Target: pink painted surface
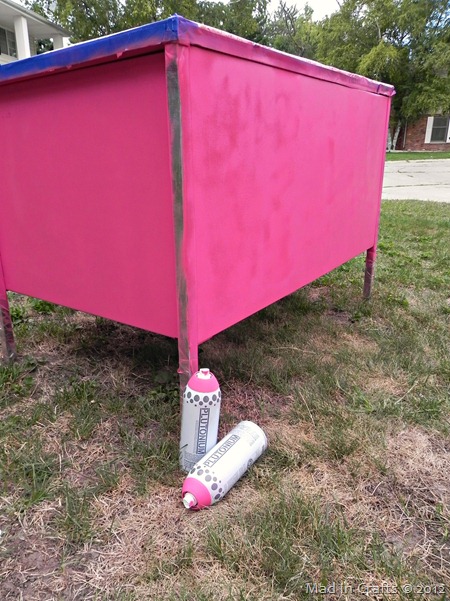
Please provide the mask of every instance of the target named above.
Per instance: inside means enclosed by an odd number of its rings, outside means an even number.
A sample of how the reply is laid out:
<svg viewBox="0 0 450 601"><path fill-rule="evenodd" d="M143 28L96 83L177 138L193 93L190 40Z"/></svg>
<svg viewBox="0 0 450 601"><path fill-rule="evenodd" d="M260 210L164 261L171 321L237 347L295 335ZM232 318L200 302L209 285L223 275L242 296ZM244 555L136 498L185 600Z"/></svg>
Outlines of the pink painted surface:
<svg viewBox="0 0 450 601"><path fill-rule="evenodd" d="M196 27L192 27L192 22L180 18L178 39L181 43L201 47L247 60L286 70L318 79L327 81L357 89L388 96L394 95L395 91L392 85L373 80L354 73L348 72L301 57L287 54L261 45L226 32L201 24Z"/></svg>
<svg viewBox="0 0 450 601"><path fill-rule="evenodd" d="M9 141L2 146L0 169L2 192L0 207L0 253L4 267L6 287L10 290L34 296L173 337L178 335L176 297L175 252L164 52L156 54L16 83L1 87L0 108L2 138Z"/></svg>
<svg viewBox="0 0 450 601"><path fill-rule="evenodd" d="M190 47L188 78L182 91L185 179L186 267L198 318L198 338L200 342L317 278L369 248L375 243L378 223L389 98L383 96L202 49Z"/></svg>
<svg viewBox="0 0 450 601"><path fill-rule="evenodd" d="M179 339L180 369L186 376L197 370L197 344L376 245L386 133L392 87L294 57L174 17L169 20L22 62L0 73L0 124L4 143L1 156L0 251L7 288ZM177 129L178 99L181 103L182 127ZM182 158L177 155L180 136L182 140ZM174 104L169 105L168 87Z"/></svg>

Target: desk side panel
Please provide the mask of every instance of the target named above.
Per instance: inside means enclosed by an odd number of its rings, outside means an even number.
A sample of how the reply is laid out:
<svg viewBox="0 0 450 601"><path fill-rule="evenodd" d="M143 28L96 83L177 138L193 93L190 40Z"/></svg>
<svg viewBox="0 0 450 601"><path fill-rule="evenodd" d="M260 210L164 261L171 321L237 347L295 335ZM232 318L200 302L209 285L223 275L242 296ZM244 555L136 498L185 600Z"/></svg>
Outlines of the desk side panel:
<svg viewBox="0 0 450 601"><path fill-rule="evenodd" d="M196 276L199 340L204 340L319 277L371 247L376 239L380 200L389 98L209 51L191 47L190 66L190 111L185 123L186 195L195 229Z"/></svg>
<svg viewBox="0 0 450 601"><path fill-rule="evenodd" d="M2 135L0 225L0 253L8 289L170 336L177 336L175 267L175 251L171 189L164 54L160 53L7 85L0 90L0 118Z"/></svg>

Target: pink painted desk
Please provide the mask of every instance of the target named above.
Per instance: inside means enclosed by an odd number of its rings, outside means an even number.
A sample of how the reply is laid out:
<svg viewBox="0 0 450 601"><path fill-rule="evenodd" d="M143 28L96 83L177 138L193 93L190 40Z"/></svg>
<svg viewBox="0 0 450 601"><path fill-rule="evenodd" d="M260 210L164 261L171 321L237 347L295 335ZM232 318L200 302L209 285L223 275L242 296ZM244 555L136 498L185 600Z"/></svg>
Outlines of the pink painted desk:
<svg viewBox="0 0 450 601"><path fill-rule="evenodd" d="M368 250L365 291L369 295L375 257L387 128L392 87L269 49L175 16L160 22L0 67L0 122L2 145L0 164L0 345L4 360L14 356L14 341L5 290L36 297L178 339L181 378L196 370L198 345L222 330L292 292L361 253Z"/></svg>

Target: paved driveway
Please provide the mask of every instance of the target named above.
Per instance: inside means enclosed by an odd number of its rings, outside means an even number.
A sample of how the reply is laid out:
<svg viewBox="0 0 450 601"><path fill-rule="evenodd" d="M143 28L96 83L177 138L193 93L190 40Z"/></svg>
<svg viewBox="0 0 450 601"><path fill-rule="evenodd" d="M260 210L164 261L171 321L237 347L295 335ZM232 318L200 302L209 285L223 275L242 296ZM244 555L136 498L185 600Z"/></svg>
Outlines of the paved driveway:
<svg viewBox="0 0 450 601"><path fill-rule="evenodd" d="M428 160L396 161L386 161L383 188L382 198L399 200L408 199L437 201L450 203L450 159L432 159Z"/></svg>

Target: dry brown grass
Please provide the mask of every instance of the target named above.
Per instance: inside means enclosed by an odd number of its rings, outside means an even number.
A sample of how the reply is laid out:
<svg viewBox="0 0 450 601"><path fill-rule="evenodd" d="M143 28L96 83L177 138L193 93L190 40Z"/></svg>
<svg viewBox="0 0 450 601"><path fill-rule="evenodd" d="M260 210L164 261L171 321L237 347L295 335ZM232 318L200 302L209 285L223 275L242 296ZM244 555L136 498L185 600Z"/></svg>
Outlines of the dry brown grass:
<svg viewBox="0 0 450 601"><path fill-rule="evenodd" d="M331 466L329 462L319 461L286 477L288 482L296 482L299 488L312 498L319 498L325 504L329 503L341 509L349 525L381 537L385 544L402 553L403 557L427 568L428 575L436 582L450 582L450 546L448 540L448 527L450 523L450 488L448 478L450 471L450 455L446 446L438 435L419 428L407 428L391 432L387 437L385 452L381 454L379 448L377 460L382 458L386 463L387 475L381 474L374 462L369 461L366 451L339 465Z"/></svg>
<svg viewBox="0 0 450 601"><path fill-rule="evenodd" d="M388 281L372 306L360 304L360 290L353 293L342 275L307 289L203 345L201 362L213 367L223 384L221 436L242 418L261 424L269 438L269 451L218 505L198 513L185 511L179 496L184 475L177 470L178 406L173 394L176 368L176 344L144 332L78 313L63 311L42 315L28 308L19 327L19 365L31 372L19 374L0 412L0 426L4 434L0 454L6 475L0 494L0 601L243 601L299 601L309 599L301 585L303 579L372 584L408 582L450 583L450 445L448 441L448 404L443 385L448 347L444 333L448 317L448 286L443 293L435 273L417 272L422 288L413 288L403 265L395 272L394 257L382 276ZM367 594L327 595L327 601L367 599ZM398 222L390 244L397 244ZM29 375L33 385L19 388Z"/></svg>
<svg viewBox="0 0 450 601"><path fill-rule="evenodd" d="M264 483L270 484L271 469L263 463L255 469L253 478L240 484L223 503L199 514L186 512L180 503L179 489L151 482L146 495L136 495L132 474L124 465L114 490L94 497L89 504L95 533L91 540L70 550L63 536L54 529L55 519L62 510L60 497L39 503L20 515L14 512L9 517L9 535L5 542L6 556L2 563L0 589L4 600L20 598L36 601L52 599L111 599L132 594L135 599L165 599L200 582L206 598L223 601L243 594L249 599L284 599L256 572L251 582L212 559L205 548L205 533L214 523L228 521L232 530L235 508L249 512L265 501ZM449 547L443 538L444 524L448 522L450 460L447 447L438 434L418 428L393 429L386 438L385 449L374 445L373 454L386 465L386 475L381 474L367 447L341 462L331 462L315 456L304 463L304 443L317 444L316 425L311 421L289 423L289 398L275 399L264 389L250 392L246 385L232 384L228 390L226 409L229 415L258 420L262 402L276 405L260 419L271 442L271 450L287 457L287 466L279 471L280 487L296 489L308 498L321 500L324 507L330 505L341 511L350 527L365 530L368 541L373 533L381 536L387 546L426 567L427 573L440 582L450 579ZM95 478L95 466L119 457L118 418L111 416L98 423L88 441L67 439L71 415L64 410L54 422L37 423L33 428L42 440L43 450L61 457L58 479L81 491ZM363 573L365 583L378 582L378 574ZM187 545L191 546L194 559L183 556ZM3 498L3 505L11 510L13 499ZM255 566L263 550L255 548ZM29 399L24 399L22 410L29 408Z"/></svg>

